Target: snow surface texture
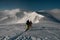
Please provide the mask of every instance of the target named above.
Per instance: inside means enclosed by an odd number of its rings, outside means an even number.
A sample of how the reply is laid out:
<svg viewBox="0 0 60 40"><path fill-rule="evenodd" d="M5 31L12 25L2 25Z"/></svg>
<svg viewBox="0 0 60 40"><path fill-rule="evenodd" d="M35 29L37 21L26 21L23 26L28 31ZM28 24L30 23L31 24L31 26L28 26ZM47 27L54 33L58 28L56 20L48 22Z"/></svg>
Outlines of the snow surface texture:
<svg viewBox="0 0 60 40"><path fill-rule="evenodd" d="M6 10L0 11L0 40L60 40L60 10L59 9L49 10L42 10L34 12L30 11L25 11L18 9L14 9L12 10ZM25 24L28 19L32 21L33 23L32 28L26 32L24 32L25 28Z"/></svg>

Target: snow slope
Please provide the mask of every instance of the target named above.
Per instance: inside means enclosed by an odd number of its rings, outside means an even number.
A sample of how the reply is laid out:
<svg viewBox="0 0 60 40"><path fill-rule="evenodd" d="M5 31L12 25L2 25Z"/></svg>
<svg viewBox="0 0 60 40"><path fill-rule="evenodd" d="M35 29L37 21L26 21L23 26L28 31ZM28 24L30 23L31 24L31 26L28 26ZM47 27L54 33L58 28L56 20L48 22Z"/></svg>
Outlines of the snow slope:
<svg viewBox="0 0 60 40"><path fill-rule="evenodd" d="M8 10L0 11L0 40L60 40L60 20L56 19L58 18L53 12L53 16L51 13L52 12L47 11L49 12L45 11L40 12L42 11L37 12L39 11L34 12L30 11L29 12L20 10L21 9L14 9L12 10ZM32 21L33 23L32 28L26 32L24 32L25 28L25 23L28 19ZM55 15L55 16L54 17L54 15Z"/></svg>

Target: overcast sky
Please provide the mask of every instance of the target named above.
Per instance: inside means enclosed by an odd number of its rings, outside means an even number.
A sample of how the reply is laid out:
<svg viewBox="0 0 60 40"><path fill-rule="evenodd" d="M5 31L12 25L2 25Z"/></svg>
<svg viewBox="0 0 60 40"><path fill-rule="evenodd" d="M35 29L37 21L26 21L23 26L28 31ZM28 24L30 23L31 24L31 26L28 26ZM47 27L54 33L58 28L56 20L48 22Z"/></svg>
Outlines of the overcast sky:
<svg viewBox="0 0 60 40"><path fill-rule="evenodd" d="M53 9L58 8L59 10L60 6L60 1L58 0L0 0L0 10L7 9L13 9L17 8L30 10L38 10L43 9L41 10Z"/></svg>

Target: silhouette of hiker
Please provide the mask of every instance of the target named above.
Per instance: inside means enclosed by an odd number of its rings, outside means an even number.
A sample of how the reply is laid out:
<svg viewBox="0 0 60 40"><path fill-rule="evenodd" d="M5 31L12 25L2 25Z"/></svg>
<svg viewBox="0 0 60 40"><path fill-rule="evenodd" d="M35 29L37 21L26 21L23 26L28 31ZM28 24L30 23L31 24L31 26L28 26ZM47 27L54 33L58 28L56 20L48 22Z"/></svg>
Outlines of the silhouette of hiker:
<svg viewBox="0 0 60 40"><path fill-rule="evenodd" d="M27 19L26 26L26 30L25 31L29 30L32 26L32 22L28 20Z"/></svg>

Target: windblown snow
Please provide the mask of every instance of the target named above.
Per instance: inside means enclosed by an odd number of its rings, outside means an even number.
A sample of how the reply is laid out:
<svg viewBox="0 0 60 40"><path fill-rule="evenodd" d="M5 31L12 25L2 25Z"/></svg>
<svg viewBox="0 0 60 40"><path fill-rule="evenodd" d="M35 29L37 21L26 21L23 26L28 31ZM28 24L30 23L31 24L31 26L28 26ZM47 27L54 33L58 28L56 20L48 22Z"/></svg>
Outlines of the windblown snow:
<svg viewBox="0 0 60 40"><path fill-rule="evenodd" d="M37 12L33 11L28 11L17 9L13 9L11 10L6 10L0 11L0 40L60 40L60 15L59 17L60 13L59 11L60 11L59 9L49 10L45 10L35 11ZM26 32L24 32L25 28L25 24L28 19L33 22L32 28Z"/></svg>

